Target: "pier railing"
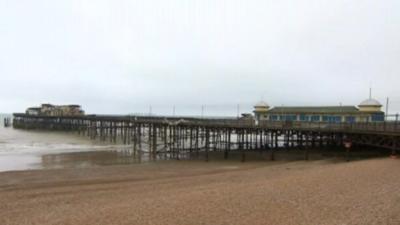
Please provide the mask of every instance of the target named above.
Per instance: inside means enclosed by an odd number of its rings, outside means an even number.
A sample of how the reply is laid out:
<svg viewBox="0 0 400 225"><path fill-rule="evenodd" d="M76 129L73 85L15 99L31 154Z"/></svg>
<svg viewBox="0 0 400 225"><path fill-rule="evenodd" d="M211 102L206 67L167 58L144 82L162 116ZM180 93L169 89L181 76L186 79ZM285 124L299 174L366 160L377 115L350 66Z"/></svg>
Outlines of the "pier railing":
<svg viewBox="0 0 400 225"><path fill-rule="evenodd" d="M371 132L378 133L376 132L383 133L398 133L400 136L400 124L397 122L379 122L345 123L338 123L316 122L263 122L258 125L259 127L263 127L279 129L295 129L302 130L325 131L332 131L355 132Z"/></svg>
<svg viewBox="0 0 400 225"><path fill-rule="evenodd" d="M216 120L212 121L205 121L193 122L198 125L217 126L236 127L266 129L292 129L299 130L322 131L331 131L354 132L362 132L387 133L400 134L400 123L396 121L376 122L340 123L316 122L273 121L265 121L257 123L251 120ZM192 124L192 121L188 121L187 124Z"/></svg>
<svg viewBox="0 0 400 225"><path fill-rule="evenodd" d="M252 119L247 118L243 119L231 118L206 118L184 117L141 116L129 116L107 115L65 116L60 117L52 116L38 116L28 115L21 113L17 113L13 115L16 121L20 120L24 120L24 123L39 123L46 124L50 123L61 124L76 123L76 121L87 121L91 122L102 121L108 121L131 124L138 123L142 123L163 124L173 126L197 126L204 127L227 128L263 129L277 129L284 130L288 129L297 130L306 130L320 132L344 132L385 133L397 135L400 135L400 123L397 121L373 122L339 123L317 122L282 121L261 121L257 123ZM81 124L85 127L85 123L77 123Z"/></svg>

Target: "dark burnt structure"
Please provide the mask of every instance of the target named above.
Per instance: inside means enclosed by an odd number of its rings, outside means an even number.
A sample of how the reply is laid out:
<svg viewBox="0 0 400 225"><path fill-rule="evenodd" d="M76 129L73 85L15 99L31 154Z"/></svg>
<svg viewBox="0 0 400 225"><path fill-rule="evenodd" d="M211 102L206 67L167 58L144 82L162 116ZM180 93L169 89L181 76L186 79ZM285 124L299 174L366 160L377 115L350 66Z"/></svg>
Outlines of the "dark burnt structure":
<svg viewBox="0 0 400 225"><path fill-rule="evenodd" d="M246 158L246 152L255 151L265 152L269 154L269 158L273 161L275 152L280 149L301 149L304 153L304 158L308 159L308 149L321 149L327 146L343 147L345 143L350 143L354 146L369 146L389 150L392 154L396 154L400 147L400 125L397 121L368 123L325 123L319 122L265 121L257 124L251 119L210 119L186 117L129 116L92 115L63 117L51 116L39 116L15 113L13 121L14 128L25 129L38 129L72 131L87 136L92 139L130 145L134 155L140 155L145 153L154 158L160 155L171 158L178 159L185 154L204 155L205 160L209 160L209 152L223 152L224 158L228 158L231 151L240 152L243 162Z"/></svg>

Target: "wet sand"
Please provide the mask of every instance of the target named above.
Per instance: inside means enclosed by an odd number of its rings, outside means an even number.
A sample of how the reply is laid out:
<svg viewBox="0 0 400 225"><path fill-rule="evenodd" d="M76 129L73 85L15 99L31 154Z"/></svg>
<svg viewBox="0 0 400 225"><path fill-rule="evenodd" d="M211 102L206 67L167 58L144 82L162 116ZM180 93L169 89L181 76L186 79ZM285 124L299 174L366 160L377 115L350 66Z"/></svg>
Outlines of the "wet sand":
<svg viewBox="0 0 400 225"><path fill-rule="evenodd" d="M400 160L385 158L350 162L318 161L276 162L251 162L247 163L227 162L169 161L137 165L117 166L110 166L94 168L27 171L0 173L0 225L46 224L103 224L108 225L119 224L258 224L289 225L293 224L316 225L330 224L334 225L355 224L400 224Z"/></svg>

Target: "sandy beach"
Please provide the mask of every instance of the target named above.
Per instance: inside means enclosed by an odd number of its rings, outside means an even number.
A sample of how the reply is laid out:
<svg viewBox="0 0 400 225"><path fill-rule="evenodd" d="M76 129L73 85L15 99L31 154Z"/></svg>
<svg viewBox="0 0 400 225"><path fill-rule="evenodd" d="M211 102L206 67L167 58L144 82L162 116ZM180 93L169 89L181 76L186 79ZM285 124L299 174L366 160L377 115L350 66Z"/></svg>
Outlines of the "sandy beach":
<svg viewBox="0 0 400 225"><path fill-rule="evenodd" d="M96 168L6 172L0 173L0 225L47 224L103 224L107 225L118 224L262 224L286 225L297 224L311 225L390 224L395 225L400 224L400 160L385 158L350 162L318 161L302 161L282 163L260 162L247 163L233 162L220 162L176 161L123 166L112 166Z"/></svg>

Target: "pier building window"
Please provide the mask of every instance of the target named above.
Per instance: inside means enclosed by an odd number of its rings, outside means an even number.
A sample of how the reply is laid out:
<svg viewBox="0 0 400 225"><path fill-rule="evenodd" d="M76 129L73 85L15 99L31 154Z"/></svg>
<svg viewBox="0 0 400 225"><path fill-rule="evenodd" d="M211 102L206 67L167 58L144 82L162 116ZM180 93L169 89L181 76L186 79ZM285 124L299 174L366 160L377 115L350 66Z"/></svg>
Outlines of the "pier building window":
<svg viewBox="0 0 400 225"><path fill-rule="evenodd" d="M332 119L333 122L336 123L340 123L342 121L342 117L340 116L333 116Z"/></svg>
<svg viewBox="0 0 400 225"><path fill-rule="evenodd" d="M309 121L310 120L310 116L302 114L300 116L300 121Z"/></svg>
<svg viewBox="0 0 400 225"><path fill-rule="evenodd" d="M278 120L278 116L276 115L271 115L270 117L271 121L277 121Z"/></svg>
<svg viewBox="0 0 400 225"><path fill-rule="evenodd" d="M323 122L334 123L340 123L341 121L341 117L339 116L323 116Z"/></svg>
<svg viewBox="0 0 400 225"><path fill-rule="evenodd" d="M374 122L383 122L384 120L384 114L374 114L371 116L371 120Z"/></svg>
<svg viewBox="0 0 400 225"><path fill-rule="evenodd" d="M353 116L347 116L346 118L346 122L349 123L355 123L356 122L356 118Z"/></svg>
<svg viewBox="0 0 400 225"><path fill-rule="evenodd" d="M320 122L320 115L315 115L311 116L311 121L314 122Z"/></svg>
<svg viewBox="0 0 400 225"><path fill-rule="evenodd" d="M283 121L295 121L297 120L297 116L295 115L282 115L281 117L280 115L280 120Z"/></svg>

